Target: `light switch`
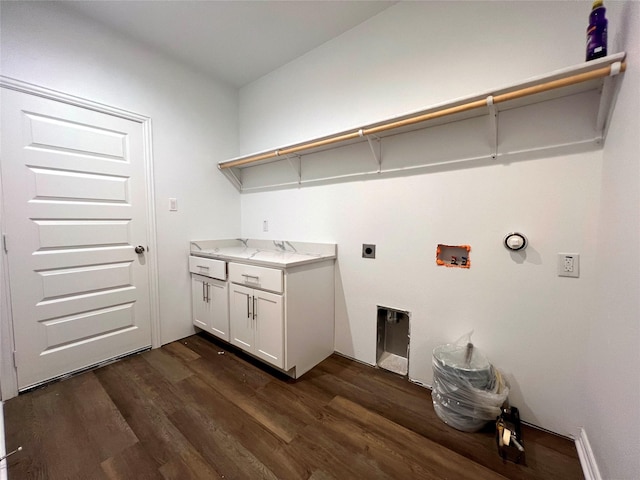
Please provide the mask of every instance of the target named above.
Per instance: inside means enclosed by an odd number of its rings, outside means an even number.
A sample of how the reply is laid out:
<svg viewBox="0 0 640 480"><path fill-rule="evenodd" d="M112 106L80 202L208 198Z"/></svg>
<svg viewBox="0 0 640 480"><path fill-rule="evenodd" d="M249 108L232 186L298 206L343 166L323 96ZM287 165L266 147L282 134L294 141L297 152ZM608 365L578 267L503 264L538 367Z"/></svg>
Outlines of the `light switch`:
<svg viewBox="0 0 640 480"><path fill-rule="evenodd" d="M169 198L169 210L172 211L176 211L178 210L177 203L177 199L175 198Z"/></svg>

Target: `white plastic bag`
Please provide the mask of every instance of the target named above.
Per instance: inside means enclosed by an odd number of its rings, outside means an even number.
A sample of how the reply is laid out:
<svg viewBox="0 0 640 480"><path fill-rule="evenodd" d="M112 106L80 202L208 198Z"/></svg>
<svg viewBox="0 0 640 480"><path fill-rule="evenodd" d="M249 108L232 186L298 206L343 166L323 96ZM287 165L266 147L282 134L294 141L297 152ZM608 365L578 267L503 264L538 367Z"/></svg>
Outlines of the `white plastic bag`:
<svg viewBox="0 0 640 480"><path fill-rule="evenodd" d="M439 346L434 349L432 362L434 375L432 398L436 414L446 423L459 430L473 432L480 430L490 421L494 421L500 414L502 405L507 401L509 388L501 374L477 348L471 343L472 331L454 343Z"/></svg>

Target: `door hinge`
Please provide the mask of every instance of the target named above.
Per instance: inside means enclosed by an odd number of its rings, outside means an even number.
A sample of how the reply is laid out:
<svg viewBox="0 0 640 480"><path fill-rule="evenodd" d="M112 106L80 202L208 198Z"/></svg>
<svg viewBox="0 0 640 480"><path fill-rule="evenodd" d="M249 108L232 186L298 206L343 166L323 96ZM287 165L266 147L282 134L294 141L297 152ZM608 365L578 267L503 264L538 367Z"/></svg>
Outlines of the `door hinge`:
<svg viewBox="0 0 640 480"><path fill-rule="evenodd" d="M8 254L7 238L6 234L2 234L2 238L3 238L2 242L3 244L3 248L6 254L7 252Z"/></svg>

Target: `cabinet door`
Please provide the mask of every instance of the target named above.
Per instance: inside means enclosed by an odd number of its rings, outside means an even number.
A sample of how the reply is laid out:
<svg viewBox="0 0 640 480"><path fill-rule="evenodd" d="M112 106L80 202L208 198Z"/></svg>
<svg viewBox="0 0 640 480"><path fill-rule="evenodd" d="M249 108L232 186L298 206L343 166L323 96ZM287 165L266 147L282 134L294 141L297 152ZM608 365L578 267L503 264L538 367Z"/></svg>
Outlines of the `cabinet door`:
<svg viewBox="0 0 640 480"><path fill-rule="evenodd" d="M229 329L228 286L227 282L213 279L207 279L206 289L207 295L207 303L210 332L224 340L229 342Z"/></svg>
<svg viewBox="0 0 640 480"><path fill-rule="evenodd" d="M193 322L194 325L219 337L224 340L229 341L229 327L228 288L226 282L213 279L197 275L192 275L192 300Z"/></svg>
<svg viewBox="0 0 640 480"><path fill-rule="evenodd" d="M206 301L206 283L203 277L192 275L191 287L192 295L192 306L193 324L198 327L204 330L209 330L210 321L209 318L208 305Z"/></svg>
<svg viewBox="0 0 640 480"><path fill-rule="evenodd" d="M230 328L230 342L235 345L249 352L253 353L254 347L254 330L253 307L253 290L236 284L231 284L229 288Z"/></svg>
<svg viewBox="0 0 640 480"><path fill-rule="evenodd" d="M255 310L255 347L254 354L260 358L280 368L284 368L284 333L283 296L258 290L253 290L254 297L253 302Z"/></svg>

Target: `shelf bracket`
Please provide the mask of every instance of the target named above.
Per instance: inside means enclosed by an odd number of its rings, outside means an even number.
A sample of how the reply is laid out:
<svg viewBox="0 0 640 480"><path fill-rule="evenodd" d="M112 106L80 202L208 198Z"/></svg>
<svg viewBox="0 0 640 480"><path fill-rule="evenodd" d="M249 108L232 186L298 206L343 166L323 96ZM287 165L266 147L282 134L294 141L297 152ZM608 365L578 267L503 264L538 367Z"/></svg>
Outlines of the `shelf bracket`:
<svg viewBox="0 0 640 480"><path fill-rule="evenodd" d="M491 155L492 159L497 159L498 137L498 113L495 105L493 96L489 95L486 100L487 105L489 112L489 121L490 129L489 133L490 137Z"/></svg>
<svg viewBox="0 0 640 480"><path fill-rule="evenodd" d="M367 140L375 160L378 165L378 173L380 173L382 169L381 146L381 140L378 136L371 134L365 135L363 129L360 129L358 133L360 137L364 136ZM377 143L377 149L373 142L375 140Z"/></svg>
<svg viewBox="0 0 640 480"><path fill-rule="evenodd" d="M619 61L611 64L609 76L604 77L603 85L601 93L596 122L596 143L601 144L604 140L612 113L611 109L614 99L617 95L617 76L621 71L622 64Z"/></svg>
<svg viewBox="0 0 640 480"><path fill-rule="evenodd" d="M222 169L218 164L218 169L222 171L222 172L240 192L241 191L243 190L243 185L241 180L237 176L234 168L232 168Z"/></svg>
<svg viewBox="0 0 640 480"><path fill-rule="evenodd" d="M287 160L289 164L296 174L298 178L298 184L301 184L302 168L302 163L301 156L299 155L290 155L288 154L284 156ZM297 160L297 165L296 165L292 162L292 158L293 159Z"/></svg>

